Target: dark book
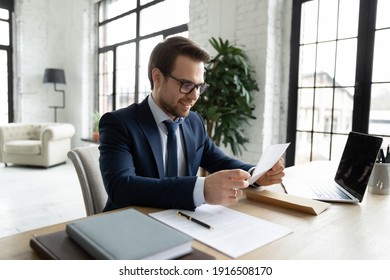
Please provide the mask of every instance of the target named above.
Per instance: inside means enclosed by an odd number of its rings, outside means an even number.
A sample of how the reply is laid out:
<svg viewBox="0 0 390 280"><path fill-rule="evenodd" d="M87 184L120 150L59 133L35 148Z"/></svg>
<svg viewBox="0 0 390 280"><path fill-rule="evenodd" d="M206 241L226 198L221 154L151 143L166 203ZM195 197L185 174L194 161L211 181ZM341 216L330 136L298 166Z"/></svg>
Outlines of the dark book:
<svg viewBox="0 0 390 280"><path fill-rule="evenodd" d="M94 258L83 249L68 236L65 231L61 231L53 233L35 236L32 237L30 241L30 246L41 259L48 260L93 260ZM192 252L177 259L180 260L211 260L215 258L210 255L198 250L193 248Z"/></svg>
<svg viewBox="0 0 390 280"><path fill-rule="evenodd" d="M106 260L109 259L113 260L172 259L188 254L192 251L192 237L162 223L134 209L128 209L126 210L108 213L104 215L97 215L88 217L88 218L71 222L66 225L66 234L81 247L96 259Z"/></svg>

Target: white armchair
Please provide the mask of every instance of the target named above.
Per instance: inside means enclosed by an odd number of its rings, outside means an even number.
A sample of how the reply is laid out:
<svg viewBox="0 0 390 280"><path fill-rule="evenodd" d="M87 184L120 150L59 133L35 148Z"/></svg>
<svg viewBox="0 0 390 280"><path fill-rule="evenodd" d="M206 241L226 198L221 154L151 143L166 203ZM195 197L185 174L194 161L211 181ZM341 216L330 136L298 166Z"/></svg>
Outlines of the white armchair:
<svg viewBox="0 0 390 280"><path fill-rule="evenodd" d="M71 148L71 139L75 133L75 129L72 124L64 123L42 123L36 124L14 123L5 124L0 126L0 161L6 165L10 163L14 164L38 166L48 167L62 163L67 160L67 153Z"/></svg>

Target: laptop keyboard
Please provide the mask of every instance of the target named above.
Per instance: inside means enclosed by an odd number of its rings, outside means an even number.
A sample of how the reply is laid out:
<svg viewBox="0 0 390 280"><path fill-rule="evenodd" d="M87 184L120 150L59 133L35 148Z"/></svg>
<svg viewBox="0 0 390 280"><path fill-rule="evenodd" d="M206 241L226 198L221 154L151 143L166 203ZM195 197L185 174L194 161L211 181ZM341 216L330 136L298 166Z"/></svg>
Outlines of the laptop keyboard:
<svg viewBox="0 0 390 280"><path fill-rule="evenodd" d="M310 186L314 193L321 199L345 199L350 200L352 199L343 192L336 187L333 187L333 188L328 185L327 186L323 186L319 184L315 183L317 184L313 184Z"/></svg>

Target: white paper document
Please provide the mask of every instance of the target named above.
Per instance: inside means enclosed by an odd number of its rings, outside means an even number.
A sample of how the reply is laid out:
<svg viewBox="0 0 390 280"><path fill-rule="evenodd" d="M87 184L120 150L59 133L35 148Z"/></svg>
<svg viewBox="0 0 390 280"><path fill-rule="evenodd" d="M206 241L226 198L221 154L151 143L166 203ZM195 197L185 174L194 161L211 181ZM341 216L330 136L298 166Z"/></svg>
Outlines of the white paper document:
<svg viewBox="0 0 390 280"><path fill-rule="evenodd" d="M184 213L211 226L213 229L206 228L181 216L177 215L177 210L171 209L149 214L156 219L170 226L191 236L201 242L233 258L236 258L291 233L292 230L283 226L263 220L259 218L228 208L218 205L213 205L205 204L197 208L195 212L180 210Z"/></svg>
<svg viewBox="0 0 390 280"><path fill-rule="evenodd" d="M291 143L286 143L282 144L277 144L269 146L262 154L262 155L253 172L252 177L248 180L249 184L253 184L257 179L274 166L277 162L282 156L290 144Z"/></svg>

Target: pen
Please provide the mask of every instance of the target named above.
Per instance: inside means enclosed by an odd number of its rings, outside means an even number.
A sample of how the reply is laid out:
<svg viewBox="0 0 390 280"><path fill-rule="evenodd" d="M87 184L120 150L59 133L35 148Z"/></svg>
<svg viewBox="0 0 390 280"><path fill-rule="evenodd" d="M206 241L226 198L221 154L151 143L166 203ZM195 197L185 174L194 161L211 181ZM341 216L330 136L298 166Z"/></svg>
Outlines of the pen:
<svg viewBox="0 0 390 280"><path fill-rule="evenodd" d="M390 145L388 145L387 148L387 153L385 159L385 163L390 163Z"/></svg>
<svg viewBox="0 0 390 280"><path fill-rule="evenodd" d="M182 216L189 220L202 226L209 229L214 229L211 226L196 219L186 214L181 212L182 211L177 211L177 215Z"/></svg>
<svg viewBox="0 0 390 280"><path fill-rule="evenodd" d="M384 153L382 148L381 147L380 152L381 162L384 163L385 162L385 158Z"/></svg>

